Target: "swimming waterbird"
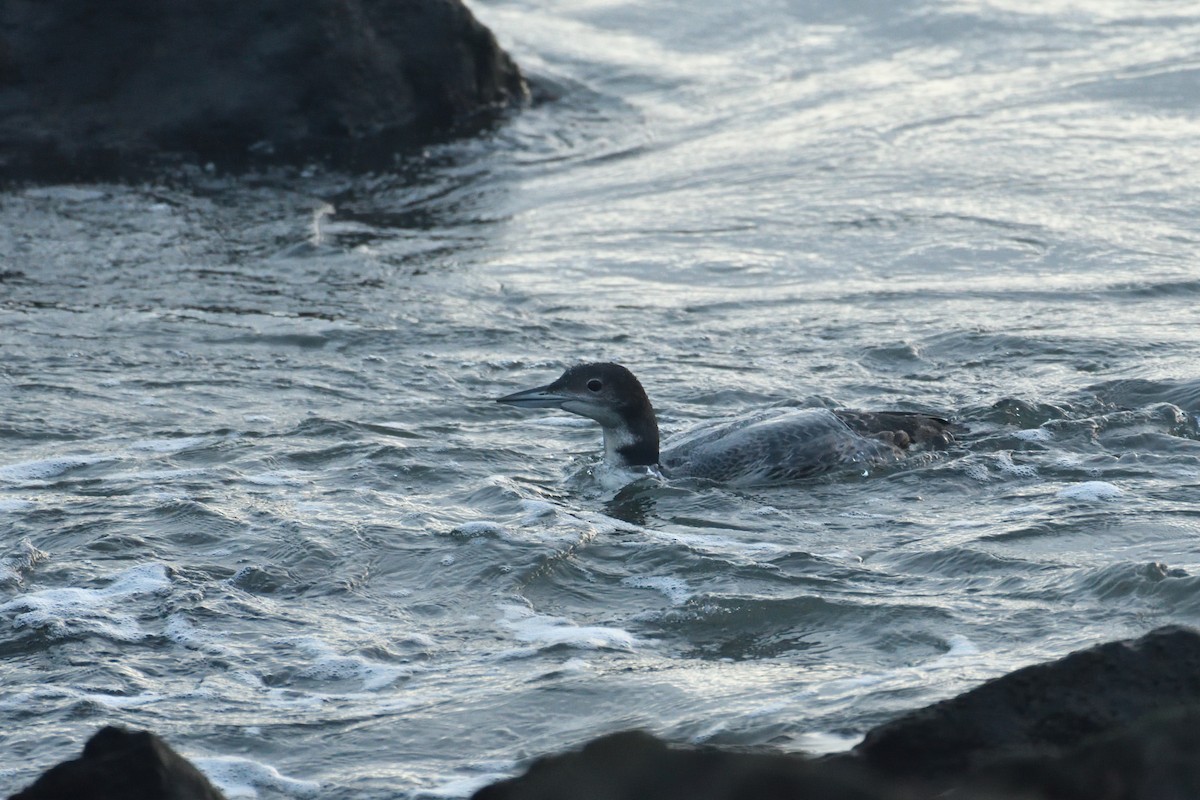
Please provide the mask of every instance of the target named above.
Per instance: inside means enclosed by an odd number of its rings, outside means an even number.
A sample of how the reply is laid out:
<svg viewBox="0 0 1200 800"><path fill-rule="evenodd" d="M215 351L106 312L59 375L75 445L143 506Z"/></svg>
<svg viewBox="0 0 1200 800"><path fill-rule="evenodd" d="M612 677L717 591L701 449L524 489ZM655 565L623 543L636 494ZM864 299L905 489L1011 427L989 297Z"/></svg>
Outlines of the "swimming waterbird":
<svg viewBox="0 0 1200 800"><path fill-rule="evenodd" d="M616 363L585 363L570 367L553 383L500 397L497 402L524 408L557 408L595 420L602 427L606 465L616 468L639 468L660 471L664 476L696 478L734 485L782 483L804 479L840 468L873 466L896 462L913 446L940 449L952 443L951 423L945 419L916 412L893 411L871 412L819 408L781 409L705 424L674 438L661 450L656 413L640 382L628 369Z"/></svg>

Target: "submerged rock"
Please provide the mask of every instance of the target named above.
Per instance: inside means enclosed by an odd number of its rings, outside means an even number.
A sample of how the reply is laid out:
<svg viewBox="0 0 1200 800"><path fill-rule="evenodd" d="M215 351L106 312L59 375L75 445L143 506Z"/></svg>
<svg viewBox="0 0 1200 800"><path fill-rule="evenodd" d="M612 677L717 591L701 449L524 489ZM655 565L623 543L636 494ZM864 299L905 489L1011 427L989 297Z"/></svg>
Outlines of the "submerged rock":
<svg viewBox="0 0 1200 800"><path fill-rule="evenodd" d="M159 737L147 731L130 731L114 727L104 727L86 743L81 757L52 767L27 788L12 796L10 800L149 800L223 800L223 795L188 761L174 751Z"/></svg>
<svg viewBox="0 0 1200 800"><path fill-rule="evenodd" d="M519 68L459 0L108 0L100 4L84 0L7 0L0 4L0 176L42 178L73 177L118 177L167 153L232 165L329 157L349 166L371 167L403 145L423 142L528 96Z"/></svg>

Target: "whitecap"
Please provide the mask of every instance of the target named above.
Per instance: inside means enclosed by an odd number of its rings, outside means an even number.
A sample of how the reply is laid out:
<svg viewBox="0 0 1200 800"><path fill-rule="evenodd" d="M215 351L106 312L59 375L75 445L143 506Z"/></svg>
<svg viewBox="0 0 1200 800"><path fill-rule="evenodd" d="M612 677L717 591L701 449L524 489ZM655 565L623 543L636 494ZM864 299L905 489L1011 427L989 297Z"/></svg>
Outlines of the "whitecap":
<svg viewBox="0 0 1200 800"><path fill-rule="evenodd" d="M967 463L962 468L968 477L979 482L986 482L991 480L991 474L985 464L976 462L977 463Z"/></svg>
<svg viewBox="0 0 1200 800"><path fill-rule="evenodd" d="M341 655L325 642L314 638L304 638L297 643L300 649L314 659L311 663L300 670L299 674L303 677L315 680L331 681L354 680L360 681L364 690L372 691L384 688L411 674L410 669L378 663L356 655Z"/></svg>
<svg viewBox="0 0 1200 800"><path fill-rule="evenodd" d="M677 578L666 576L630 576L621 580L622 584L636 588L649 588L660 592L666 596L673 605L680 606L687 602L692 597L694 593L685 581Z"/></svg>
<svg viewBox="0 0 1200 800"><path fill-rule="evenodd" d="M999 467L1002 472L1011 475L1024 478L1030 478L1037 477L1038 471L1036 467L1026 464L1018 464L1014 463L1011 452L1003 451L996 455L996 461Z"/></svg>
<svg viewBox="0 0 1200 800"><path fill-rule="evenodd" d="M291 778L283 775L275 768L267 764L239 757L219 756L215 757L192 757L190 761L228 798L258 798L260 789L300 798L316 797L322 788L318 782Z"/></svg>
<svg viewBox="0 0 1200 800"><path fill-rule="evenodd" d="M1088 481L1064 487L1057 493L1057 497L1064 500L1084 502L1107 501L1119 498L1125 494L1124 490L1113 484L1105 481Z"/></svg>
<svg viewBox="0 0 1200 800"><path fill-rule="evenodd" d="M66 456L18 463L0 466L0 480L16 483L39 481L58 476L72 469L103 462L115 460L111 455L89 455L87 456Z"/></svg>
<svg viewBox="0 0 1200 800"><path fill-rule="evenodd" d="M555 516L557 513L557 507L553 504L549 502L540 500L522 499L520 502L521 508L525 511L526 515L521 522L522 525L528 525L540 519Z"/></svg>
<svg viewBox="0 0 1200 800"><path fill-rule="evenodd" d="M210 654L229 657L236 653L234 649L219 642L217 636L198 628L181 613L173 613L168 617L164 632L168 639L180 646L185 648Z"/></svg>
<svg viewBox="0 0 1200 800"><path fill-rule="evenodd" d="M107 587L96 589L69 587L41 590L20 595L0 605L0 614L11 614L13 627L38 629L55 638L64 638L77 635L92 634L119 641L137 641L147 636L134 615L120 610L131 597L162 592L169 588L170 580L165 565L150 564L132 568L117 575Z"/></svg>
<svg viewBox="0 0 1200 800"><path fill-rule="evenodd" d="M505 528L501 525L495 522L480 520L460 524L453 529L453 533L460 536L472 538L477 537L499 537L505 534Z"/></svg>
<svg viewBox="0 0 1200 800"><path fill-rule="evenodd" d="M599 626L581 626L564 618L540 615L518 606L507 606L502 608L504 616L500 623L511 630L516 640L547 647L560 645L585 649L609 649L632 650L638 641L630 632L619 628Z"/></svg>
<svg viewBox="0 0 1200 800"><path fill-rule="evenodd" d="M120 710L134 708L138 708L155 703L160 702L166 698L162 695L150 693L134 695L118 695L92 692L94 693L78 693L78 699L111 710Z"/></svg>
<svg viewBox="0 0 1200 800"><path fill-rule="evenodd" d="M49 558L49 554L36 548L27 537L18 542L19 554L0 559L0 583L10 582L19 584L22 580L22 573L31 569L37 564Z"/></svg>
<svg viewBox="0 0 1200 800"><path fill-rule="evenodd" d="M110 194L105 191L90 187L70 185L56 185L30 188L24 191L24 195L29 198L38 199L54 200L73 203L84 203L107 199Z"/></svg>
<svg viewBox="0 0 1200 800"><path fill-rule="evenodd" d="M307 481L299 471L282 470L243 476L244 480L251 484L263 486L291 486L296 487L305 485Z"/></svg>
<svg viewBox="0 0 1200 800"><path fill-rule="evenodd" d="M491 784L510 777L509 773L495 772L495 773L453 778L435 787L417 791L415 795L418 798L428 798L432 800L457 800L461 798L473 796L477 791Z"/></svg>
<svg viewBox="0 0 1200 800"><path fill-rule="evenodd" d="M146 451L158 453L175 453L201 445L209 441L203 437L182 437L178 438L154 439L135 441L129 445L130 449L140 451Z"/></svg>

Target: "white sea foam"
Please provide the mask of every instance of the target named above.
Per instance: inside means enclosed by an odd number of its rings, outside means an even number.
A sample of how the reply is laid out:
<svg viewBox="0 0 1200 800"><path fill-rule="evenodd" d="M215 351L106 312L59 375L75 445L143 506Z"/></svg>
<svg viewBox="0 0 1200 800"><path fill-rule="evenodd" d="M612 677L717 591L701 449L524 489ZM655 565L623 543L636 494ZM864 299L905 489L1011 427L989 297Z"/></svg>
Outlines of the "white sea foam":
<svg viewBox="0 0 1200 800"><path fill-rule="evenodd" d="M453 778L437 786L416 791L415 798L429 798L429 800L457 800L461 798L470 797L477 791L493 783L510 777L510 773L501 772Z"/></svg>
<svg viewBox="0 0 1200 800"><path fill-rule="evenodd" d="M843 733L817 731L800 733L796 738L796 744L802 752L815 755L820 755L845 752L862 741L863 736L859 734L848 735Z"/></svg>
<svg viewBox="0 0 1200 800"><path fill-rule="evenodd" d="M20 498L12 497L0 498L0 513L9 513L27 510L35 505L32 501Z"/></svg>
<svg viewBox="0 0 1200 800"><path fill-rule="evenodd" d="M772 542L752 541L741 541L712 532L694 534L677 531L646 529L646 533L656 539L671 541L699 552L708 553L727 557L734 552L748 558L772 557L793 552L793 548Z"/></svg>
<svg viewBox="0 0 1200 800"><path fill-rule="evenodd" d="M44 700L73 696L74 692L63 687L53 686L36 686L28 690L16 692L9 694L0 694L0 710L9 710L13 709L26 710Z"/></svg>
<svg viewBox="0 0 1200 800"><path fill-rule="evenodd" d="M665 479L657 467L638 466L632 467L617 466L599 462L592 470L593 477L600 488L608 492L616 492L635 482L643 480L650 480L665 484Z"/></svg>
<svg viewBox="0 0 1200 800"><path fill-rule="evenodd" d="M18 463L0 466L0 481L19 483L42 481L58 476L74 468L115 460L111 455L82 455L80 456L66 456Z"/></svg>
<svg viewBox="0 0 1200 800"><path fill-rule="evenodd" d="M761 516L773 516L782 514L782 512L776 507L769 505L762 505L756 507L751 510L751 513Z"/></svg>
<svg viewBox="0 0 1200 800"><path fill-rule="evenodd" d="M499 622L512 631L516 640L544 647L560 645L585 649L610 649L633 650L638 640L627 631L619 628L596 626L580 626L564 618L540 615L521 607L511 605L502 607L503 618Z"/></svg>
<svg viewBox="0 0 1200 800"><path fill-rule="evenodd" d="M55 638L92 634L119 641L137 641L147 635L134 615L121 610L132 597L166 591L170 586L170 579L163 564L148 564L130 569L117 575L107 587L100 589L86 589L71 587L41 590L20 595L0 606L0 614L11 615L12 625L17 628L36 628Z"/></svg>
<svg viewBox="0 0 1200 800"><path fill-rule="evenodd" d="M218 636L198 628L181 613L173 613L168 618L164 632L169 639L182 647L214 655L229 657L236 653L234 649L223 644L218 640Z"/></svg>
<svg viewBox="0 0 1200 800"><path fill-rule="evenodd" d="M996 454L996 461L1002 473L1018 477L1029 478L1036 477L1038 474L1037 468L1031 465L1014 463L1011 452L1003 451Z"/></svg>
<svg viewBox="0 0 1200 800"><path fill-rule="evenodd" d="M479 520L460 524L454 528L454 533L461 536L470 537L499 537L504 535L506 531L504 527L498 523L484 520Z"/></svg>
<svg viewBox="0 0 1200 800"><path fill-rule="evenodd" d="M148 693L133 695L118 695L92 692L88 693L81 692L76 696L81 700L111 710L119 710L143 707L166 699L164 695Z"/></svg>
<svg viewBox="0 0 1200 800"><path fill-rule="evenodd" d="M1088 481L1065 487L1057 493L1057 497L1065 500L1083 502L1110 501L1121 497L1125 494L1124 490L1113 484L1105 481Z"/></svg>
<svg viewBox="0 0 1200 800"><path fill-rule="evenodd" d="M531 417L525 424L540 425L548 427L581 428L589 428L595 425L594 421L575 415L564 415L562 416L553 416Z"/></svg>
<svg viewBox="0 0 1200 800"><path fill-rule="evenodd" d="M979 462L967 463L962 467L967 476L974 480L981 482L986 482L991 480L991 475L986 465Z"/></svg>
<svg viewBox="0 0 1200 800"><path fill-rule="evenodd" d="M129 446L130 450L160 453L174 453L202 445L209 440L204 437L182 437L176 438L141 440L133 442Z"/></svg>
<svg viewBox="0 0 1200 800"><path fill-rule="evenodd" d="M75 203L84 203L107 199L110 195L105 191L89 187L70 185L58 185L28 188L22 193L28 198L54 200Z"/></svg>
<svg viewBox="0 0 1200 800"><path fill-rule="evenodd" d="M622 584L637 588L647 588L656 590L664 594L670 601L672 605L679 606L685 603L695 594L684 580L666 576L630 576L622 580Z"/></svg>
<svg viewBox="0 0 1200 800"><path fill-rule="evenodd" d="M947 641L949 649L943 657L957 657L969 655L978 655L980 651L977 645L967 637L960 634L954 634L949 637Z"/></svg>
<svg viewBox="0 0 1200 800"><path fill-rule="evenodd" d="M1053 434L1049 431L1043 428L1035 428L1033 429L1025 429L1016 431L1014 434L1015 438L1025 441L1034 441L1041 442L1048 441L1053 439Z"/></svg>
<svg viewBox="0 0 1200 800"><path fill-rule="evenodd" d="M539 500L524 499L519 502L526 515L521 521L521 524L525 525L530 524L540 519L551 517L557 515L557 507L550 502Z"/></svg>
<svg viewBox="0 0 1200 800"><path fill-rule="evenodd" d="M118 480L142 482L161 482L192 478L206 478L212 476L213 472L207 469L199 468L184 468L180 469L163 469L153 470L123 471L111 473L109 477L112 480Z"/></svg>
<svg viewBox="0 0 1200 800"><path fill-rule="evenodd" d="M163 701L166 696L155 693L144 693L133 695L119 695L82 690L67 686L41 686L24 691L0 697L0 710L25 709L37 705L44 705L45 701L66 700L72 703L86 703L112 710L119 710L140 707Z"/></svg>
<svg viewBox="0 0 1200 800"><path fill-rule="evenodd" d="M322 788L318 782L291 778L283 775L275 768L267 764L239 757L220 756L216 757L194 757L189 760L228 798L258 798L260 790L281 793L292 797L303 798L316 797Z"/></svg>
<svg viewBox="0 0 1200 800"><path fill-rule="evenodd" d="M943 669L960 669L963 661L980 655L981 651L976 644L967 637L960 634L953 634L947 638L948 651L931 659L919 668L932 671Z"/></svg>
<svg viewBox="0 0 1200 800"><path fill-rule="evenodd" d="M308 637L297 642L298 647L314 660L300 671L300 675L309 679L334 681L349 680L360 681L363 689L369 691L377 690L390 685L396 681L411 674L411 670L398 666L383 664L355 655L340 655L327 643L316 638Z"/></svg>
<svg viewBox="0 0 1200 800"><path fill-rule="evenodd" d="M49 558L49 554L34 547L28 538L24 538L16 545L19 552L15 555L0 558L0 583L20 583L22 579L22 573L29 570L38 563Z"/></svg>
<svg viewBox="0 0 1200 800"><path fill-rule="evenodd" d="M304 486L309 482L301 472L290 470L279 470L243 476L246 482L256 485L267 486Z"/></svg>

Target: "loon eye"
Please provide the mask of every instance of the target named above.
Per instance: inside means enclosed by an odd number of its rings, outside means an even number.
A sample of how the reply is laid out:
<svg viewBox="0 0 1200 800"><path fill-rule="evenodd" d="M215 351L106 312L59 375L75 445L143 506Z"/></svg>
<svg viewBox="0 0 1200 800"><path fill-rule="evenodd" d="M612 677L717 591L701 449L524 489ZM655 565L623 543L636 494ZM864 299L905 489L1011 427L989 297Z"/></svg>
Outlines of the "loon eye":
<svg viewBox="0 0 1200 800"><path fill-rule="evenodd" d="M597 379L592 379L587 382L586 386L589 390L593 392L599 392L602 388L602 382Z"/></svg>

